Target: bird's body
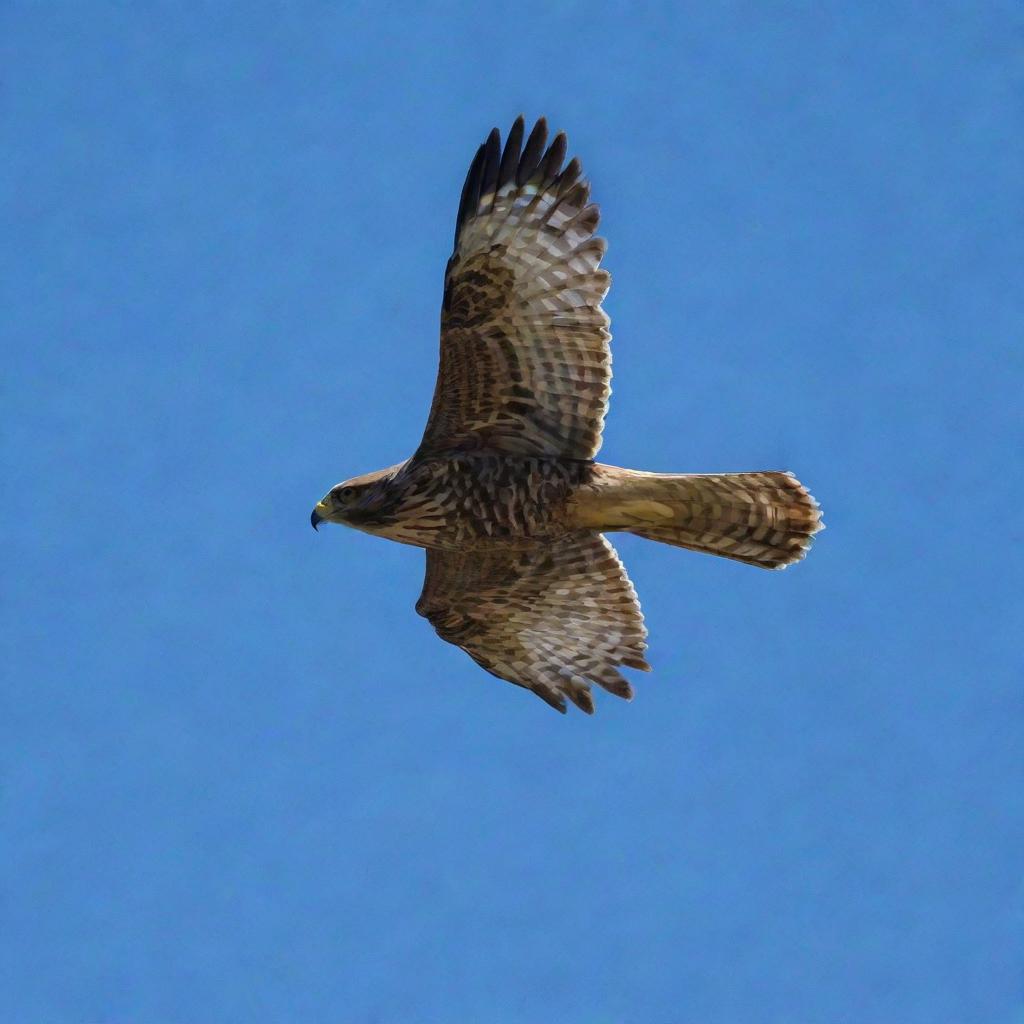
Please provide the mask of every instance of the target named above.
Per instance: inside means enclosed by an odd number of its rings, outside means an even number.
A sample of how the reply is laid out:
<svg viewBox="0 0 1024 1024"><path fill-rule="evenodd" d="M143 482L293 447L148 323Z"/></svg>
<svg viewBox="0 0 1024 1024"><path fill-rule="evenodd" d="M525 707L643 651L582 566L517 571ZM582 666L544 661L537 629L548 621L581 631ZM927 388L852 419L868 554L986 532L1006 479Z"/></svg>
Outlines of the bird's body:
<svg viewBox="0 0 1024 1024"><path fill-rule="evenodd" d="M348 523L372 534L419 547L466 551L497 544L521 547L542 540L556 539L576 529L569 512L572 495L596 474L593 462L529 456L508 456L494 452L414 457L396 469L395 473L375 482Z"/></svg>
<svg viewBox="0 0 1024 1024"><path fill-rule="evenodd" d="M726 508L735 505L743 515L735 524L742 527L747 545L761 543L762 550L723 545L716 553L752 562L790 561L794 549L762 543L774 537L774 545L785 545L786 523L780 532L744 488L754 486L759 494L773 477L782 500L765 508L786 508L792 516L805 505L805 491L790 475L780 473L696 475L650 474L583 460L490 453L415 456L399 466L347 482L350 487L367 480L365 490L348 511L346 524L377 536L418 547L469 551L497 545L520 548L587 530L644 532L644 528L681 529L687 526L694 535L689 546L701 548L696 522L702 515L714 521L719 535Z"/></svg>
<svg viewBox="0 0 1024 1024"><path fill-rule="evenodd" d="M597 463L611 375L607 318L599 306L611 279L599 266L605 243L594 235L599 219L576 160L562 168L567 148L562 134L546 148L546 124L540 120L522 149L523 123L518 119L503 150L496 129L477 153L464 187L444 289L440 370L428 423L419 449L404 463L345 481L330 491L313 511L313 523L332 521L427 550L427 574L417 607L444 639L459 646L490 672L531 690L560 711L568 700L592 712L591 682L626 699L633 693L618 667L645 668L646 633L635 592L604 532L620 531L769 568L781 568L802 558L821 523L817 504L791 474L780 472L678 475L646 473Z"/></svg>

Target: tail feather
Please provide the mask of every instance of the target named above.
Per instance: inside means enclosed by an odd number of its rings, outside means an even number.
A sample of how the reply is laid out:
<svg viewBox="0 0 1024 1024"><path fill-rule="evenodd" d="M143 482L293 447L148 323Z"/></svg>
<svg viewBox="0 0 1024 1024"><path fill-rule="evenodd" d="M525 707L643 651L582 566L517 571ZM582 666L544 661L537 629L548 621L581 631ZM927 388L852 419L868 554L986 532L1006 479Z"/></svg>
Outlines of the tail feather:
<svg viewBox="0 0 1024 1024"><path fill-rule="evenodd" d="M782 471L732 474L672 475L633 473L617 481L610 495L605 528L623 530L655 541L730 558L763 568L780 569L804 558L815 533L824 528L818 503L793 475Z"/></svg>

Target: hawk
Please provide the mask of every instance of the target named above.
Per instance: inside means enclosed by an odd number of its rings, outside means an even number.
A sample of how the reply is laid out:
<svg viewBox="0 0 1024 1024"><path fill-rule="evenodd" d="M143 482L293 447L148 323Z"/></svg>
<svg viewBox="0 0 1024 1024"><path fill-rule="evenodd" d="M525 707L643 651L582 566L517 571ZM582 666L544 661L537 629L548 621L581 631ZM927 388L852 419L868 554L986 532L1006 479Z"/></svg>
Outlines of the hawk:
<svg viewBox="0 0 1024 1024"><path fill-rule="evenodd" d="M523 117L515 120L503 148L497 128L478 149L466 177L456 220L454 250L447 264L441 313L440 366L425 433L415 453L403 463L344 481L331 489L312 511L311 524L338 523L426 550L425 582L416 609L443 639L459 647L491 674L527 689L564 714L569 700L584 712L593 713L592 683L628 701L633 693L621 667L650 671L645 655L647 633L634 588L606 533L619 531L776 570L802 559L822 522L818 504L790 472L655 474L596 463L610 392L609 319L600 307L611 278L599 265L607 246L596 234L599 217L577 158L565 163L567 143L561 132L548 145L546 120L538 120L523 146Z"/></svg>

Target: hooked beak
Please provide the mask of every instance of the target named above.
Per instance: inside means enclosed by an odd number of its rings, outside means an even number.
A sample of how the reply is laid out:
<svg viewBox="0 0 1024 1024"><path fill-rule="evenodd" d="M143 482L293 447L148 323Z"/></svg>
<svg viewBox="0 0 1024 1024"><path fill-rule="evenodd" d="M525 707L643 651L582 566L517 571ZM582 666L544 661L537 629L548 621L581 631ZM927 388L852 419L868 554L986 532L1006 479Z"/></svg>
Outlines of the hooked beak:
<svg viewBox="0 0 1024 1024"><path fill-rule="evenodd" d="M314 530L318 530L319 524L324 521L324 517L320 515L316 509L314 509L311 515L311 524Z"/></svg>

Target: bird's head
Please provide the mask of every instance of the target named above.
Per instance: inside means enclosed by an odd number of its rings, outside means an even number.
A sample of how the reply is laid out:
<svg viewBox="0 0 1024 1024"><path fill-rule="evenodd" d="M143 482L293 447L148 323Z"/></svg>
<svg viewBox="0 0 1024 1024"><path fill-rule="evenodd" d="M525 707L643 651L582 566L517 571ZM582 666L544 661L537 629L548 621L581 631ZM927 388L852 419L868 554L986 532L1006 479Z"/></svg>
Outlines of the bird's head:
<svg viewBox="0 0 1024 1024"><path fill-rule="evenodd" d="M311 515L311 524L316 530L322 522L335 523L363 528L367 520L378 513L385 495L384 484L394 477L396 472L402 464L352 478L333 486L316 505Z"/></svg>

